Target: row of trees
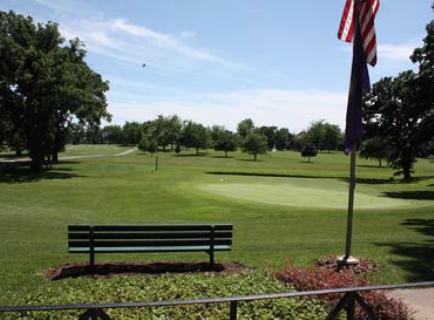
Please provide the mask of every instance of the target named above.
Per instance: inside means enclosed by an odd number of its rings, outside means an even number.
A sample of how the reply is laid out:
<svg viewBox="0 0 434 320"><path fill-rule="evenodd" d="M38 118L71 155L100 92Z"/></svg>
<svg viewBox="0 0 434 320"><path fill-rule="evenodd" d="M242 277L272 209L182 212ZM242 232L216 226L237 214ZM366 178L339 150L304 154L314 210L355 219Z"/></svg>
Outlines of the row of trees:
<svg viewBox="0 0 434 320"><path fill-rule="evenodd" d="M195 149L197 155L200 149L213 148L218 151L222 151L226 154L239 148L250 153L256 158L258 154L263 154L270 150L287 150L291 149L300 150L310 145L313 149L338 150L342 145L342 134L338 126L321 121L313 122L308 129L294 135L286 128L279 128L275 126L262 126L256 127L251 119L245 119L238 124L236 132L231 131L222 126L215 125L211 127L207 127L197 122L182 120L178 115L165 117L160 115L154 120L143 123L133 122L126 122L123 126L115 125L108 125L102 128L95 126L86 126L78 124L71 124L68 140L72 144L87 143L102 143L115 144L138 145L144 150L155 150L160 149L164 151L169 148L179 152L182 147Z"/></svg>
<svg viewBox="0 0 434 320"><path fill-rule="evenodd" d="M108 83L89 67L85 61L85 52L79 38L66 43L60 34L56 23L35 23L32 18L9 12L0 11L0 147L6 145L20 154L22 150L27 150L31 159L31 169L36 172L42 171L44 158L51 158L56 161L58 152L64 148L70 126L74 122L98 126L102 118L109 120L110 116L106 109L107 108L105 93L109 88Z"/></svg>

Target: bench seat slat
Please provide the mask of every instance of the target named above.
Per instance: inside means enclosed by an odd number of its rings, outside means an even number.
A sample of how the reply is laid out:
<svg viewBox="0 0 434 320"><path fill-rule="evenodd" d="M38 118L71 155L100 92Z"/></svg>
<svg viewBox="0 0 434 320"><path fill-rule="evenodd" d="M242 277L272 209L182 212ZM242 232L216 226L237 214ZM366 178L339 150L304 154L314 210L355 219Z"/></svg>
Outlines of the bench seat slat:
<svg viewBox="0 0 434 320"><path fill-rule="evenodd" d="M168 231L160 232L154 231L150 232L94 232L94 239L186 239L207 238L211 237L209 231L204 232L200 231L186 231L166 232ZM89 239L89 231L85 232L70 232L68 236L69 240ZM232 238L232 231L217 231L213 234L215 239L224 238Z"/></svg>
<svg viewBox="0 0 434 320"><path fill-rule="evenodd" d="M149 246L143 247L95 247L94 249L95 253L112 253L135 252L188 252L192 251L199 252L206 251L210 250L210 246L203 245L205 246L173 246L153 247ZM77 248L69 247L69 253L90 253L90 247L83 247ZM214 245L214 251L230 251L231 247L227 245Z"/></svg>
<svg viewBox="0 0 434 320"><path fill-rule="evenodd" d="M93 226L94 231L110 231L114 232L123 231L206 231L211 230L211 225L202 225L198 224L196 225L97 225ZM89 231L92 225L69 225L68 228L69 231ZM215 230L232 230L234 226L225 224L213 224Z"/></svg>
<svg viewBox="0 0 434 320"><path fill-rule="evenodd" d="M210 239L186 239L176 240L171 239L167 240L112 240L94 241L94 247L113 247L117 246L122 247L139 247L152 246L156 247L167 246L191 246L210 245ZM69 247L90 247L90 241L82 240L79 241L75 240L73 241L69 241ZM232 244L232 239L215 239L214 242L215 245L228 245Z"/></svg>

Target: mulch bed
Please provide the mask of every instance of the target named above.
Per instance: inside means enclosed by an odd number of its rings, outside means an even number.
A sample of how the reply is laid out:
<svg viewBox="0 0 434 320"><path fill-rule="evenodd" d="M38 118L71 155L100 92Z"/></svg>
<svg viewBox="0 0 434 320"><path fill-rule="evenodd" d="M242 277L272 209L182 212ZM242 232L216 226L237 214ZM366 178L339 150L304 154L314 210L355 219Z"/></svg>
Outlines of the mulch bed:
<svg viewBox="0 0 434 320"><path fill-rule="evenodd" d="M350 270L355 274L365 274L372 273L376 271L381 268L380 265L373 261L362 258L358 258L359 263L355 265L347 265L338 260L336 256L326 256L328 257L323 257L317 260L316 265L321 268L334 270L335 272L339 272L343 271Z"/></svg>
<svg viewBox="0 0 434 320"><path fill-rule="evenodd" d="M171 262L156 262L154 263L105 263L95 264L94 268L90 269L89 265L84 263L60 265L49 269L45 274L46 278L49 280L58 280L68 278L74 278L86 276L97 277L102 277L109 278L115 275L155 274L174 273L212 272L228 274L234 274L239 273L247 269L245 266L237 263L217 263L212 267L209 263L205 262L169 263Z"/></svg>

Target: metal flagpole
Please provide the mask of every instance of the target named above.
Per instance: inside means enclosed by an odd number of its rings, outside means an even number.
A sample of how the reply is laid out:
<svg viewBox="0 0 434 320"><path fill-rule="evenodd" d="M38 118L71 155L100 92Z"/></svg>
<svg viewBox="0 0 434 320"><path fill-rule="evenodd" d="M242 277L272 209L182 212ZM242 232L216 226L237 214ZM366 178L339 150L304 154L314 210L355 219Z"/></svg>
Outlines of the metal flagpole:
<svg viewBox="0 0 434 320"><path fill-rule="evenodd" d="M354 203L354 199L356 180L355 172L356 166L356 147L351 151L350 162L350 170L349 185L348 208L347 223L346 246L345 255L342 259L343 262L347 264L357 264L358 260L351 256L352 246L352 235L353 223Z"/></svg>
<svg viewBox="0 0 434 320"><path fill-rule="evenodd" d="M356 143L354 143L350 154L349 188L348 203L347 219L346 242L345 255L339 258L338 260L345 264L358 264L359 262L357 259L351 256L352 248L353 223L354 207L354 200L356 181ZM365 0L354 0L354 16L353 18L356 24L356 28L353 45L353 62L351 78L349 100L349 104L354 103L351 99L357 93L351 91L354 90L354 84L358 90L362 90L361 86L360 79L356 80L354 79L355 73L353 72L360 72L360 69L356 70L355 60L355 55L357 50L357 46L361 44L357 42L362 40L361 39L355 40L360 34L360 20L359 22L360 9L359 5ZM356 75L360 77L360 74ZM353 83L353 81L357 82Z"/></svg>

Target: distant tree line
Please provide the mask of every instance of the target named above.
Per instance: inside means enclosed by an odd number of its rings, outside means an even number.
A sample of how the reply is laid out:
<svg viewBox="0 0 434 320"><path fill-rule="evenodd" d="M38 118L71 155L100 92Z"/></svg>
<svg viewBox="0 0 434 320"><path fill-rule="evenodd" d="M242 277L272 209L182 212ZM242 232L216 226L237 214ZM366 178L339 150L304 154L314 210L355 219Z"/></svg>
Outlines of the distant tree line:
<svg viewBox="0 0 434 320"><path fill-rule="evenodd" d="M229 153L240 149L252 155L255 160L260 155L272 150L301 150L308 145L316 150L339 150L342 146L342 133L339 127L328 123L322 120L312 123L309 128L297 134L293 134L286 128L279 128L275 126L256 126L251 119L242 120L237 126L237 130L234 132L222 126L216 125L208 127L190 120L184 120L176 115L164 117L160 115L156 119L142 123L136 122L127 122L123 125L108 125L101 127L93 125L73 124L69 126L68 142L73 144L92 143L98 144L102 143L111 144L138 145L141 150L148 151L148 149L164 151L168 150L179 152L183 149L189 148L194 149L195 154L199 155L201 150L211 148L217 151L222 151L226 158Z"/></svg>

